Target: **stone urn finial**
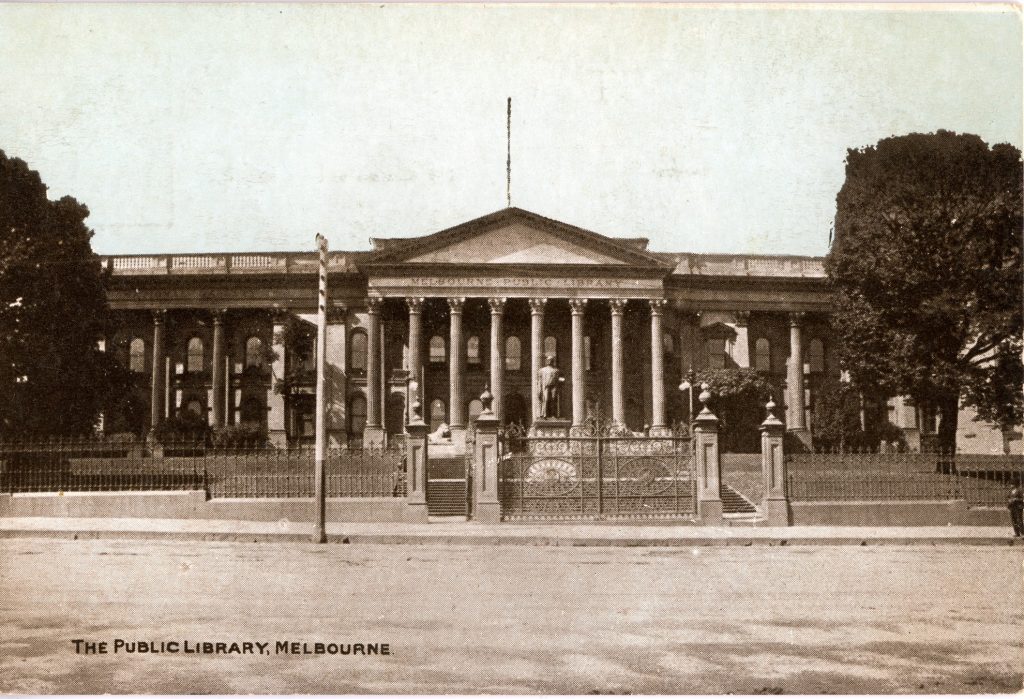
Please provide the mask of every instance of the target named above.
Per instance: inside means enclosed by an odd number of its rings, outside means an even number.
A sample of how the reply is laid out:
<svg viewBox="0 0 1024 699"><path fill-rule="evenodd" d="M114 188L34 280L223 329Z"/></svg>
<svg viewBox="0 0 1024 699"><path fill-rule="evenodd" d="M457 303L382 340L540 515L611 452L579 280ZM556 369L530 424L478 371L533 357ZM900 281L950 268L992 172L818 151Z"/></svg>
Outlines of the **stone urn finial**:
<svg viewBox="0 0 1024 699"><path fill-rule="evenodd" d="M709 384L705 382L701 384L701 392L698 397L702 405L702 409L695 419L698 424L703 424L712 423L717 424L717 418L710 409L708 402L712 397Z"/></svg>
<svg viewBox="0 0 1024 699"><path fill-rule="evenodd" d="M762 422L762 428L771 427L782 427L783 423L774 415L774 410L777 406L772 397L769 397L769 399L765 406L767 413L766 419Z"/></svg>
<svg viewBox="0 0 1024 699"><path fill-rule="evenodd" d="M485 387L480 396L480 400L482 405L482 413L491 413L492 411L493 395L490 393L488 385L485 384Z"/></svg>
<svg viewBox="0 0 1024 699"><path fill-rule="evenodd" d="M701 384L701 392L698 397L698 398L703 405L706 410L707 407L707 403L713 395L710 392L710 387L708 383L705 382Z"/></svg>

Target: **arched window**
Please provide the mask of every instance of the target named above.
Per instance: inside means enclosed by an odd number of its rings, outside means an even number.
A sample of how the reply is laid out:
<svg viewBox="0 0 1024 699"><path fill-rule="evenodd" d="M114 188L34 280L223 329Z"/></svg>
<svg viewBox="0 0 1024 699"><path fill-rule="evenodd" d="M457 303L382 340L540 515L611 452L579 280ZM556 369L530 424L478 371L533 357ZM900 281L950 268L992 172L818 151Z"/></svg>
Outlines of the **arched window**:
<svg viewBox="0 0 1024 699"><path fill-rule="evenodd" d="M815 338L810 341L808 347L808 361L811 373L819 373L824 371L825 357L823 343L820 339Z"/></svg>
<svg viewBox="0 0 1024 699"><path fill-rule="evenodd" d="M762 372L771 372L771 357L769 339L761 337L757 339L755 345L755 370Z"/></svg>
<svg viewBox="0 0 1024 699"><path fill-rule="evenodd" d="M440 335L435 335L430 339L429 346L429 359L430 363L444 363L446 360L446 349L444 340Z"/></svg>
<svg viewBox="0 0 1024 699"><path fill-rule="evenodd" d="M352 397L350 401L349 412L349 434L361 439L367 420L367 404L364 396L357 394Z"/></svg>
<svg viewBox="0 0 1024 699"><path fill-rule="evenodd" d="M199 372L203 371L204 365L204 349L202 340L198 337L194 337L189 340L187 348L187 361L186 370L190 373Z"/></svg>
<svg viewBox="0 0 1024 699"><path fill-rule="evenodd" d="M129 368L131 372L141 373L145 371L145 343L143 339L139 338L133 338L130 343L129 356Z"/></svg>
<svg viewBox="0 0 1024 699"><path fill-rule="evenodd" d="M553 336L547 336L544 340L544 355L545 359L549 357L557 359L557 339Z"/></svg>
<svg viewBox="0 0 1024 699"><path fill-rule="evenodd" d="M467 411L470 423L474 423L477 418L483 410L482 402L478 399L474 399L469 402Z"/></svg>
<svg viewBox="0 0 1024 699"><path fill-rule="evenodd" d="M470 336L467 341L467 364L472 365L478 365L481 363L479 338L476 336Z"/></svg>
<svg viewBox="0 0 1024 699"><path fill-rule="evenodd" d="M350 370L354 372L365 372L367 367L368 340L366 332L362 330L357 330L352 333L351 338Z"/></svg>
<svg viewBox="0 0 1024 699"><path fill-rule="evenodd" d="M712 369L724 369L726 366L726 338L710 338L705 341L705 348L707 364L707 368Z"/></svg>
<svg viewBox="0 0 1024 699"><path fill-rule="evenodd" d="M521 345L519 337L511 336L506 339L505 348L505 362L507 371L519 371L521 368Z"/></svg>
<svg viewBox="0 0 1024 699"><path fill-rule="evenodd" d="M201 402L197 399L191 399L186 405L186 411L187 411L198 417L202 417L205 412L205 408Z"/></svg>
<svg viewBox="0 0 1024 699"><path fill-rule="evenodd" d="M264 362L263 344L261 339L254 336L247 339L245 346L245 366L259 368L263 366Z"/></svg>
<svg viewBox="0 0 1024 699"><path fill-rule="evenodd" d="M674 353L674 336L670 333L663 333L663 353L670 355Z"/></svg>
<svg viewBox="0 0 1024 699"><path fill-rule="evenodd" d="M444 401L440 399L433 399L430 404L430 429L433 433L446 419L446 407Z"/></svg>

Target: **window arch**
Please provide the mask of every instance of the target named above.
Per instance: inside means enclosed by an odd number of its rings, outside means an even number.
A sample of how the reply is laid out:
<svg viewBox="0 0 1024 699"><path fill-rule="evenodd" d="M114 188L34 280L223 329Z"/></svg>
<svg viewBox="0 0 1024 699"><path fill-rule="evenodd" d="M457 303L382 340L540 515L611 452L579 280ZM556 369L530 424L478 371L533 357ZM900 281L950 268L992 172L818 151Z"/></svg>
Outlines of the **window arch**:
<svg viewBox="0 0 1024 699"><path fill-rule="evenodd" d="M712 369L724 369L726 366L726 338L710 338L705 341L705 348L707 368Z"/></svg>
<svg viewBox="0 0 1024 699"><path fill-rule="evenodd" d="M824 348L822 340L815 338L809 342L808 349L808 361L811 373L819 373L825 371L825 359Z"/></svg>
<svg viewBox="0 0 1024 699"><path fill-rule="evenodd" d="M467 364L472 365L478 365L481 363L479 338L476 336L470 336L467 341L466 352L467 350Z"/></svg>
<svg viewBox="0 0 1024 699"><path fill-rule="evenodd" d="M368 343L367 333L363 330L355 330L351 336L351 350L349 366L351 371L356 372L365 372L367 367Z"/></svg>
<svg viewBox="0 0 1024 699"><path fill-rule="evenodd" d="M365 397L360 394L356 394L350 399L349 408L349 424L348 428L349 434L358 439L361 439L367 420L367 405Z"/></svg>
<svg viewBox="0 0 1024 699"><path fill-rule="evenodd" d="M769 339L762 337L756 340L755 347L755 370L762 372L771 372L771 357Z"/></svg>
<svg viewBox="0 0 1024 699"><path fill-rule="evenodd" d="M521 368L521 343L518 337L514 336L509 336L505 342L505 362L507 371L519 371Z"/></svg>
<svg viewBox="0 0 1024 699"><path fill-rule="evenodd" d="M557 359L557 339L553 336L547 336L544 340L544 352L545 358L549 357Z"/></svg>
<svg viewBox="0 0 1024 699"><path fill-rule="evenodd" d="M443 400L436 398L430 402L430 413L429 417L430 423L430 429L433 433L440 425L446 421L446 406Z"/></svg>
<svg viewBox="0 0 1024 699"><path fill-rule="evenodd" d="M190 373L201 372L204 368L204 348L202 339L198 337L194 337L189 340L187 348L187 358L186 371Z"/></svg>
<svg viewBox="0 0 1024 699"><path fill-rule="evenodd" d="M129 350L129 370L132 372L141 373L145 371L145 343L143 339L136 337L131 340Z"/></svg>
<svg viewBox="0 0 1024 699"><path fill-rule="evenodd" d="M431 338L429 344L429 359L430 363L444 363L446 360L446 348L444 339L440 335L436 335Z"/></svg>
<svg viewBox="0 0 1024 699"><path fill-rule="evenodd" d="M252 367L261 368L264 364L263 341L259 338L254 336L246 339L245 350L245 364L246 368Z"/></svg>
<svg viewBox="0 0 1024 699"><path fill-rule="evenodd" d="M193 398L186 403L185 411L190 413L197 417L202 417L205 413L205 406L197 399Z"/></svg>

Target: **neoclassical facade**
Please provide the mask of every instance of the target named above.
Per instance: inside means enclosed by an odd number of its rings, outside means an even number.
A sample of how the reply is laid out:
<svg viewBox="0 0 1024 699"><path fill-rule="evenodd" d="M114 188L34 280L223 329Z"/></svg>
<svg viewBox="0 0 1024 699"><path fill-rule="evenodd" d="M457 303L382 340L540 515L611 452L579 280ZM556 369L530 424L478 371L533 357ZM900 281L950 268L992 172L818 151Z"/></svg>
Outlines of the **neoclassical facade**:
<svg viewBox="0 0 1024 699"><path fill-rule="evenodd" d="M567 423L578 424L596 411L633 430L654 433L689 419L690 395L678 388L690 369L748 367L763 373L779 388L775 400L784 404L787 429L807 441L816 395L829 376L839 376L828 326L829 300L821 258L759 255L708 255L650 252L646 239L602 235L513 207L429 235L413 238L376 238L370 251L330 252L328 325L326 338L329 439L335 445L378 445L403 432L412 398L420 400L424 418L434 427L447 423L455 441L481 408L478 396L488 386L499 420L529 425L541 414L537 375L549 356L562 374L557 412ZM105 431L145 433L181 411L191 411L215 426L258 424L276 444L311 440L314 421L313 351L289 340L300 321L315 322L318 262L316 252L117 256L104 259L111 272L109 299L118 316L118 330L105 344L118 353L136 378L132 394L105 415ZM874 408L916 440L919 430L934 430L934 417L896 398Z"/></svg>

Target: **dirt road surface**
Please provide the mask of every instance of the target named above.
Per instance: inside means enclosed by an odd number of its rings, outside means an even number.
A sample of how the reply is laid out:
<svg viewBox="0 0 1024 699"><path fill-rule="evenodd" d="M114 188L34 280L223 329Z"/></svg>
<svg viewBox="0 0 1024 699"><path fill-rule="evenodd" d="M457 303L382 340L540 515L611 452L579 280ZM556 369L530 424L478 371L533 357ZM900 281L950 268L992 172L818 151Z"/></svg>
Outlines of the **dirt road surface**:
<svg viewBox="0 0 1024 699"><path fill-rule="evenodd" d="M608 548L258 544L201 542L14 539L0 542L0 691L22 693L977 693L1021 691L1024 654L1021 548L974 547ZM117 640L156 643L268 642L266 654L127 653L111 649ZM391 655L307 655L275 652L278 642L388 644ZM108 654L75 653L74 639L108 643Z"/></svg>

